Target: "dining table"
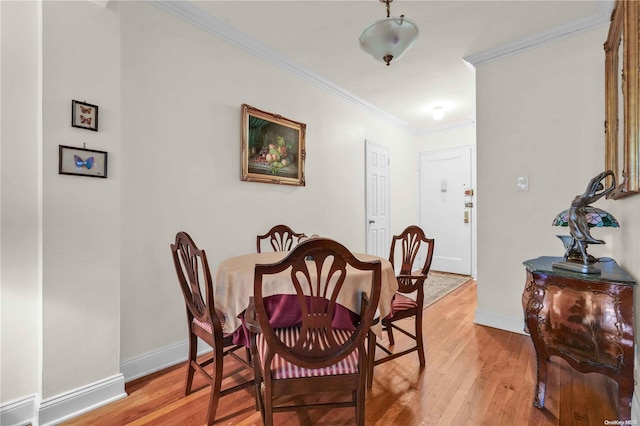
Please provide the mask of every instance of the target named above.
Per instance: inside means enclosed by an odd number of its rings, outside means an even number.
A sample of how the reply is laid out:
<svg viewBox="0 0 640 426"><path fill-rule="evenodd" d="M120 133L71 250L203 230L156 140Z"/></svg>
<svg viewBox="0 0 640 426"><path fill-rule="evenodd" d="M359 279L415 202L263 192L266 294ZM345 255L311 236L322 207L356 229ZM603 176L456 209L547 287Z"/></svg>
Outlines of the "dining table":
<svg viewBox="0 0 640 426"><path fill-rule="evenodd" d="M243 325L243 317L246 310L254 293L254 282L255 266L259 264L270 264L280 262L290 252L264 252L241 255L229 258L219 264L214 281L214 293L215 307L225 313L225 321L223 327L223 333L234 333L234 340L236 344L248 344L247 335ZM392 299L398 288L398 283L392 266L388 259L369 254L354 253L355 257L362 261L372 261L379 260L381 264L381 287L376 316L383 318L390 314ZM357 317L360 311L360 292L368 293L371 285L371 272L357 270L349 268L346 275L344 285L353 288L353 292L340 292L345 295L337 300L339 304L345 308L343 314L350 315L352 319ZM263 297L272 298L272 305L275 310L278 303L285 303L279 297L292 294L291 275L286 271L263 279ZM377 335L381 338L382 330L379 320L371 329ZM291 319L284 319L285 322Z"/></svg>

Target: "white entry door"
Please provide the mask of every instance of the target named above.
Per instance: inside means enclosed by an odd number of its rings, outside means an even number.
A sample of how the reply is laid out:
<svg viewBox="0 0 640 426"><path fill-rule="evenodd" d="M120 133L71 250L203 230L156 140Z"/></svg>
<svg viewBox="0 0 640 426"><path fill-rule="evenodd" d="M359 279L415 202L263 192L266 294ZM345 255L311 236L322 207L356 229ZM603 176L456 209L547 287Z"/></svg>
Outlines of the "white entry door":
<svg viewBox="0 0 640 426"><path fill-rule="evenodd" d="M389 254L390 243L389 228L389 152L387 148L369 141L365 141L366 193L366 247L367 253L387 258Z"/></svg>
<svg viewBox="0 0 640 426"><path fill-rule="evenodd" d="M472 211L474 199L471 184L471 147L461 147L426 153L420 155L420 225L429 238L435 238L435 248L431 270L471 275L472 271Z"/></svg>

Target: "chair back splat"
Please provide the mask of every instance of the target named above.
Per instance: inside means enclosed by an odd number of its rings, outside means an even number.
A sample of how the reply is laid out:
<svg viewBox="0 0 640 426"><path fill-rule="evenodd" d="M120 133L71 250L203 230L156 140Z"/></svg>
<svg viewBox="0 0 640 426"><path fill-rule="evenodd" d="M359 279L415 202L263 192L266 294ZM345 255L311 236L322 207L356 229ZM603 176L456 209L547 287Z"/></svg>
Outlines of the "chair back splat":
<svg viewBox="0 0 640 426"><path fill-rule="evenodd" d="M326 238L315 238L300 242L282 261L268 265L256 265L255 271L253 303L245 319L251 335L257 403L262 412L265 425L273 425L273 412L313 407L339 407L352 406L356 408L356 425L364 425L364 405L367 364L365 339L373 320L380 296L381 276L381 261L366 262L360 261L340 243ZM272 324L273 315L265 301L269 296L270 280L285 279L291 284L289 295L301 317L295 324L279 327ZM361 305L358 320L344 328L336 318L339 311L353 305ZM346 401L342 398L318 405L310 401L317 401L316 393L349 391L350 400ZM360 274L366 282L368 304L362 304L363 293L346 281L349 274ZM292 395L312 395L311 400L299 405L298 398L281 398Z"/></svg>
<svg viewBox="0 0 640 426"><path fill-rule="evenodd" d="M285 225L276 225L269 230L266 234L257 236L257 252L261 254L263 240L268 240L273 250L277 252L290 251L294 245L308 237L303 233L296 233L289 227Z"/></svg>

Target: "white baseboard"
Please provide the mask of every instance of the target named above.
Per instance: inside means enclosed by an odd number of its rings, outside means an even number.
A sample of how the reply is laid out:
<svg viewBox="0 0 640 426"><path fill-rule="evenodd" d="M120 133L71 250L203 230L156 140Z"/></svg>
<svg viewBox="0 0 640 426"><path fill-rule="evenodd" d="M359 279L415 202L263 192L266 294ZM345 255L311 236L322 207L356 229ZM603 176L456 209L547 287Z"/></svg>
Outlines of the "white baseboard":
<svg viewBox="0 0 640 426"><path fill-rule="evenodd" d="M526 334L524 331L524 323L522 318L505 317L476 309L476 312L474 322L476 324L504 330L507 331L520 334Z"/></svg>
<svg viewBox="0 0 640 426"><path fill-rule="evenodd" d="M124 388L124 378L122 374L118 374L104 379L86 386L70 391L42 401L38 407L37 420L34 425L44 426L55 425L97 408L126 397L127 395Z"/></svg>
<svg viewBox="0 0 640 426"><path fill-rule="evenodd" d="M121 363L120 368L126 382L139 378L183 362L187 359L188 351L188 339L175 344L144 354ZM198 340L198 356L211 351L211 347Z"/></svg>
<svg viewBox="0 0 640 426"><path fill-rule="evenodd" d="M121 363L120 370L124 376L125 382L127 382L147 375L171 366L186 360L188 352L188 341L186 340L131 359Z"/></svg>
<svg viewBox="0 0 640 426"><path fill-rule="evenodd" d="M32 395L27 397L5 403L0 406L0 425L5 426L24 426L32 423L35 413L36 395Z"/></svg>

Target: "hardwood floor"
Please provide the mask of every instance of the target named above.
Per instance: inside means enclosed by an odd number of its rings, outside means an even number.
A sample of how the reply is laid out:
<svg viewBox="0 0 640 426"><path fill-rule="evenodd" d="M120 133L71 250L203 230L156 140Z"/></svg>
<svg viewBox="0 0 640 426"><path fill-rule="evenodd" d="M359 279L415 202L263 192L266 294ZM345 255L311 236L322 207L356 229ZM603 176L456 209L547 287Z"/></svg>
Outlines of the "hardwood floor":
<svg viewBox="0 0 640 426"><path fill-rule="evenodd" d="M415 352L375 367L373 387L366 399L366 425L375 425L603 425L606 420L617 420L616 403L617 391L615 382L599 374L579 374L562 360L551 357L545 409L537 409L532 405L536 373L535 355L530 337L473 324L476 305L476 283L469 282L425 310L424 323L427 365L421 371ZM198 377L196 383L202 389L187 397L183 396L185 365L181 364L126 384L128 397L69 421L64 425L201 425L204 421L209 390ZM261 425L261 417L255 409L252 388L221 398L216 425ZM315 410L275 414L276 425L351 425L354 421L354 409ZM230 362L224 367L231 376L230 380L242 373L237 364Z"/></svg>

